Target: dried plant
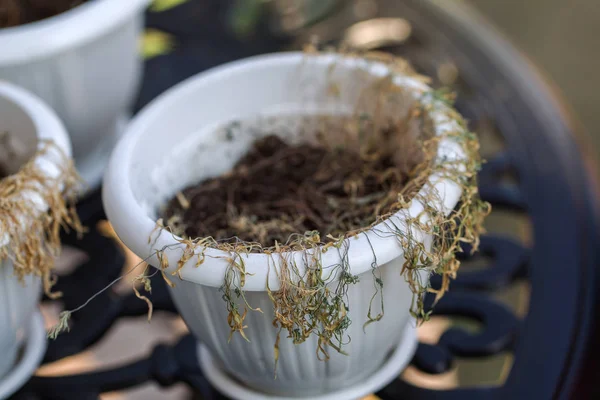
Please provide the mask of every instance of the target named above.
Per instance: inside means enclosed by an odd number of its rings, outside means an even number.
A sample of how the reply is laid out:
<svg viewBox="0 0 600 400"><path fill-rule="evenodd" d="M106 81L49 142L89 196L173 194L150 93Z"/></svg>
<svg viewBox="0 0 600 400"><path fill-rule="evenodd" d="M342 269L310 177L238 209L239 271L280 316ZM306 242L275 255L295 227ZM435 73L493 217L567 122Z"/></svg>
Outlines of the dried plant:
<svg viewBox="0 0 600 400"><path fill-rule="evenodd" d="M42 277L45 293L51 298L60 297L61 293L51 291L56 279L53 274L55 258L60 254L61 245L60 234L61 229L68 230L72 229L79 233L84 231L75 210L75 202L82 182L73 165L72 160L65 155L60 148L50 141L44 141L34 156L14 174L0 179L0 261L10 261L17 277L22 280L27 275ZM60 172L53 177L40 167L39 159L42 159Z"/></svg>
<svg viewBox="0 0 600 400"><path fill-rule="evenodd" d="M181 270L188 261L194 260L197 268L205 262L207 248L218 249L225 253L229 265L220 289L227 307L227 319L232 335L236 333L247 339L244 320L248 312L263 312L252 307L245 298L244 286L246 281L245 258L250 252L267 254L269 262L264 266L271 273L277 274L279 285L277 290L267 289L273 304L274 317L273 324L278 333L274 346L276 361L279 355L280 334L284 332L295 343L302 343L314 334L318 336L317 357L326 360L328 347L342 353L346 342L345 331L349 324L347 296L348 288L359 281L360 277L351 273L347 256L351 240L370 231L378 235L395 237L403 251L404 264L398 273L403 275L414 294L410 312L419 321L428 320L430 311L424 307L424 294L434 292L438 301L446 292L460 265L457 255L463 242L471 244L473 251L477 250L485 216L490 212L490 205L480 199L477 187L477 173L481 166L478 138L468 130L466 122L451 106L454 97L445 90L431 90L423 93L405 118L391 119L385 109L394 110L402 96L404 89L394 83L394 74L409 75L425 82L427 78L417 75L406 61L383 53L343 53L347 57L357 57L386 65L390 71L389 75L378 80L367 90L344 133L350 144L365 159L377 159L391 150L402 153L401 160L411 155L417 157L403 166L408 178L402 186L393 188L383 196L366 199L354 198L364 211L362 218L338 224L330 235L315 231L291 233L284 242L265 245L259 242L279 220L266 227L244 222L242 216L235 216L238 220L236 227L248 237L256 237L257 241L237 238L185 237L183 225L174 216L165 226L160 219L149 240L150 244L162 233L171 234L178 243L155 251L160 264L156 266L170 286L175 286L172 277L181 277ZM440 210L440 195L430 183L431 176L455 182L463 190L458 204L453 210ZM428 115L432 110L444 113L448 121L455 121L457 129L433 136ZM438 155L439 144L448 140L459 145L462 157L441 159ZM372 272L376 286L371 301L383 300L382 294L384 283L379 275L377 258L373 249ZM329 251L338 251L341 259L340 265L322 266L322 255ZM428 280L421 280L422 273L442 275L442 286L438 289L431 288ZM178 260L168 260L166 249L183 245L183 254ZM413 202L419 202L424 210L417 216L411 216L407 210ZM302 250L304 256L302 269L295 263L289 253ZM373 315L369 309L366 324L380 320L383 316L383 303L379 314ZM381 136L391 125L395 126L395 135ZM430 247L423 244L422 237L429 235L432 239ZM188 199L178 194L178 200L184 209ZM333 81L330 92L333 97L339 94ZM170 276L167 272L172 263L177 266ZM409 125L419 127L416 137L413 129L407 129ZM313 54L317 51L310 47L306 52ZM148 282L143 274L139 279ZM360 179L353 184L361 185Z"/></svg>
<svg viewBox="0 0 600 400"><path fill-rule="evenodd" d="M274 327L296 343L303 343L313 334L318 336L317 357L328 360L327 346L343 353L344 333L351 322L348 317L347 294L349 285L355 284L361 277L352 274L348 264L347 253L352 241L347 239L372 231L379 235L394 236L403 249L404 264L401 271L413 293L412 315L420 321L427 320L431 311L424 308L424 294L434 292L438 301L448 289L451 279L455 278L460 263L456 255L462 251L461 244L468 243L477 250L485 216L490 212L490 205L480 199L477 188L477 173L481 166L477 136L469 131L464 120L452 107L453 95L445 90L433 90L423 93L406 118L394 119L382 110L396 106L404 89L394 83L393 74L411 75L421 80L404 60L382 53L346 54L385 64L392 73L376 81L366 92L340 142L356 146L355 150L364 159L377 160L392 153L401 155L400 160L412 160L393 171L365 170L361 178L345 183L359 187L369 178L384 179L389 173L408 174L409 179L402 185L396 185L381 196L365 198L354 196L342 208L358 218L335 220L329 232L303 231L289 219L275 219L255 224L250 215L234 215L228 222L238 234L234 238L225 234L197 238L185 236L185 219L180 215L172 215L165 227L159 220L158 231L167 230L185 247L184 256L178 260L174 276L178 275L186 262L197 256L197 267L204 262L206 248L220 249L228 254L229 266L221 289L228 311L227 319L232 333L238 333L246 339L244 318L252 308L245 299L244 288L246 277L244 261L248 253L269 254L268 273L276 273L280 284L279 290L268 290L274 309ZM462 193L457 207L447 213L440 209L441 196L429 182L432 176L451 180L460 186ZM433 136L428 115L431 110L442 111L449 121L457 122L457 130ZM438 152L439 143L449 140L458 144L465 157L439 159ZM383 282L379 276L377 260L374 255L372 270L376 284L372 300L382 299ZM322 254L328 251L339 251L342 262L334 266L321 265ZM422 272L441 274L442 286L438 289L430 288L428 279L422 280ZM294 251L305 251L304 268L299 268L289 254ZM423 205L423 212L416 217L409 214L408 209L413 201ZM164 250L157 250L163 272L171 265ZM367 324L381 319L384 313L373 315L369 310ZM433 237L430 248L422 242L423 235ZM177 200L184 207L190 201L178 193ZM281 230L288 231L287 241L272 240L281 237ZM331 283L331 276L338 277L336 285ZM332 85L332 96L339 94ZM414 134L414 126L419 128L418 136ZM277 335L275 355L280 339ZM396 223L399 219L403 220L402 227ZM236 170L227 177L235 177Z"/></svg>

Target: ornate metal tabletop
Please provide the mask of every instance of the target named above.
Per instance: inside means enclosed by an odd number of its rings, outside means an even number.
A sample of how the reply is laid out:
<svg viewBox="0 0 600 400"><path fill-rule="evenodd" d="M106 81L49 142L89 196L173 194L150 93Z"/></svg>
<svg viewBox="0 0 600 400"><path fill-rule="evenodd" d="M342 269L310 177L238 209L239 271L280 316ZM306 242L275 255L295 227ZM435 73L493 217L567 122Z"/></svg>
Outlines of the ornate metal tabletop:
<svg viewBox="0 0 600 400"><path fill-rule="evenodd" d="M419 71L434 77L436 84L450 84L458 93L457 106L480 136L486 163L480 175L480 192L495 207L479 254L467 260L450 291L436 307L431 329L421 335L421 342L410 368L398 379L375 395L382 399L487 399L504 397L513 399L594 398L598 391L595 379L600 364L597 320L600 312L597 299L600 287L598 264L598 196L587 156L563 107L527 60L465 6L457 2L411 0L393 1L335 1L320 17L298 26L290 23L262 25L242 39L230 33L231 12L226 3L216 0L192 0L162 13L148 13L147 26L171 34L176 44L172 52L148 60L137 109L171 86L200 71L237 58L295 47L315 34L331 42L356 40L351 30L366 29L381 35L359 45L391 51L409 59ZM195 399L223 399L201 375L195 340L187 334L174 345L159 345L145 357L124 365L73 375L33 377L13 399L96 399L103 393L127 389L152 380L165 387L183 382L193 389ZM73 318L72 331L49 343L44 363L50 363L82 352L101 340L116 321L131 317L145 317L147 306L132 294L105 291ZM76 307L122 273L124 258L114 241L92 228L82 241L65 234L64 242L87 253L87 260L59 280L58 289L65 293L62 303L67 310ZM99 193L93 193L81 202L78 209L85 224L90 227L105 219ZM177 313L162 280L156 276L151 297L155 310ZM491 378L482 374L484 362L495 372ZM362 19L365 23L348 28Z"/></svg>

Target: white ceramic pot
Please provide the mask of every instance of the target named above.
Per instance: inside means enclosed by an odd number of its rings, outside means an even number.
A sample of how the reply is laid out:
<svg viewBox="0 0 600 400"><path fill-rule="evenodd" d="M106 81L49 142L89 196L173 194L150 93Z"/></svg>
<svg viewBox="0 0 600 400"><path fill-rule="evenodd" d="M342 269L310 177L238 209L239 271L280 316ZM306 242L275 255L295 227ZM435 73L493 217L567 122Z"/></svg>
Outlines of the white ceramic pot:
<svg viewBox="0 0 600 400"><path fill-rule="evenodd" d="M137 116L115 149L104 180L103 193L106 212L117 234L130 249L144 259L168 245L165 251L172 269L182 254L182 248L170 234L164 233L148 242L156 224L158 207L184 186L227 172L248 149L255 138L266 133L238 134L231 140L231 131L217 129L230 121L262 115L271 115L351 112L361 91L361 76L377 79L390 72L384 65L330 55L308 56L301 53L283 53L246 59L219 67L187 80L158 98ZM352 341L344 347L350 356L341 355L331 348L328 362L317 361L315 336L299 346L282 336L277 376L274 380L274 344L277 330L272 326L273 317L272 304L266 292L266 282L273 291L279 287L277 274L268 272L268 256L261 254L243 255L247 274L245 286L247 300L251 306L261 308L265 314L250 311L245 321L249 343L236 334L228 344L229 330L226 307L219 288L223 283L228 254L214 249L206 249L206 260L200 268L194 268L195 257L181 271L183 281L175 280L176 286L171 293L179 310L191 331L203 343L225 372L256 391L284 396L311 397L335 392L366 380L382 367L390 353L405 340L415 342L414 323L409 313L412 294L400 272L403 262L403 252L395 236L370 233L351 240L347 255L351 272L360 276L360 282L349 287L348 296L351 324L347 332ZM384 286L385 313L382 320L363 328L374 286L371 268L375 252ZM439 190L444 203L436 205L448 212L456 205L462 191L454 183L432 177L431 183ZM396 83L405 88L411 97L418 98L430 88L415 79L405 76L394 76ZM430 112L437 133L460 128L444 112ZM329 251L322 255L322 266L340 264L341 252ZM442 142L438 150L442 156L458 155L458 144ZM398 360L394 372L399 373L413 355L408 351ZM332 82L336 82L340 97L327 96ZM422 206L415 201L408 211L414 216L422 210ZM305 263L299 251L292 255L299 266ZM393 373L377 384L382 387L394 377ZM150 265L160 266L155 255L149 258ZM405 334L407 325L412 325L409 336ZM374 304L373 313L379 312L378 304ZM353 392L356 398L367 393ZM389 229L378 225L379 232ZM219 389L229 390L224 383ZM224 382L215 378L212 383ZM286 130L272 130L277 134ZM421 237L427 243L431 238Z"/></svg>
<svg viewBox="0 0 600 400"><path fill-rule="evenodd" d="M126 121L141 79L142 65L138 50L139 38L143 25L143 11L150 0L93 0L69 11L41 21L0 30L0 79L12 82L33 92L54 109L65 124L70 134L77 169L91 188L99 185L111 151Z"/></svg>
<svg viewBox="0 0 600 400"><path fill-rule="evenodd" d="M8 134L8 145L5 141L0 151L0 160L8 173L14 173L35 154L40 139L51 139L67 156L71 156L71 149L67 133L62 123L51 109L35 96L11 84L0 81L0 131ZM13 367L18 349L28 334L27 330L35 314L41 291L41 280L37 277L27 276L22 284L14 274L12 262L8 260L0 261L0 355L0 379ZM56 149L37 157L36 162L43 172L54 178L60 177L60 169L56 166L65 159ZM8 237L0 231L0 246L9 245ZM15 149L16 156L8 161L7 152L8 147ZM39 346L40 358L46 346ZM23 221L23 229L27 230L27 222ZM41 210L46 209L39 202ZM24 197L30 194L24 193Z"/></svg>

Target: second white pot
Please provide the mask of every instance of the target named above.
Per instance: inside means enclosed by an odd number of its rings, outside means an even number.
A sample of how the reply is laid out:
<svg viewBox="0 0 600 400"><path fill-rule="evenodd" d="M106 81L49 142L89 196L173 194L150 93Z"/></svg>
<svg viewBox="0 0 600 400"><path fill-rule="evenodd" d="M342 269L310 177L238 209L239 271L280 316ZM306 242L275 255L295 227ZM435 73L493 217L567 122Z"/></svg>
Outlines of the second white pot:
<svg viewBox="0 0 600 400"><path fill-rule="evenodd" d="M140 34L143 28L143 12L150 0L93 0L64 13L44 20L11 28L0 29L0 79L14 83L33 92L54 109L65 124L70 134L77 169L91 188L99 185L111 151L126 121L141 79L142 63L138 49Z"/></svg>
<svg viewBox="0 0 600 400"><path fill-rule="evenodd" d="M114 151L104 182L103 193L106 212L117 234L130 249L156 267L161 267L155 251L164 249L172 272L184 249L171 234L164 232L148 241L155 229L158 208L179 190L190 184L227 172L259 136L274 133L298 140L303 126L282 126L278 129L232 132L226 123L258 116L353 112L364 86L391 73L384 65L355 59L330 55L310 56L299 53L290 53L256 57L222 66L187 80L160 97L138 115ZM279 287L277 274L270 270L269 256L262 254L243 255L247 275L244 287L249 305L263 309L264 313L249 312L245 321L248 343L236 333L230 341L226 306L219 288L223 283L231 254L211 248L205 250L206 260L198 269L194 267L196 259L192 258L181 271L183 282L175 278L171 292L177 306L189 328L219 362L227 373L259 392L287 396L308 397L330 393L368 378L381 368L390 352L403 340L407 324L414 324L409 312L413 295L401 272L404 260L402 248L394 234L380 234L390 227L378 226L378 230L348 240L347 260L351 273L359 276L359 283L349 286L347 297L352 323L346 333L352 340L344 348L348 356L329 350L331 358L327 363L316 359L317 338L313 337L301 345L295 345L282 334L277 379L274 378L274 346L277 330L273 327L274 311L267 292L267 284L274 291ZM375 284L371 268L375 257L384 286L385 317L363 329ZM440 193L438 207L446 212L454 208L461 194L460 188L451 181L432 177L430 182ZM394 82L403 88L413 101L419 101L430 88L410 76L394 75ZM428 113L437 134L450 130L462 129L443 110ZM343 252L330 251L322 254L323 269L342 263ZM441 141L439 152L441 157L456 157L456 143ZM417 201L407 210L413 218L423 210L422 206ZM299 267L307 263L300 251L291 254ZM413 354L406 354L397 364L403 367ZM332 82L339 96L330 96ZM379 302L374 302L373 314L379 313ZM425 236L420 238L427 245L432 239ZM398 107L397 113L408 112L408 108ZM402 216L397 215L397 225L402 226ZM334 285L338 275L332 274L331 280Z"/></svg>
<svg viewBox="0 0 600 400"><path fill-rule="evenodd" d="M71 148L65 128L54 112L36 97L21 89L5 82L0 81L0 132L6 132L7 138L0 149L0 160L7 173L14 174L33 156L38 148L42 146L41 140L51 140L64 154L54 149L36 157L35 162L43 173L51 179L61 182L61 171L64 170L65 155L70 158ZM41 279L36 276L26 276L23 283L16 277L12 262L7 259L0 261L0 379L2 390L5 389L1 378L13 367L19 348L29 333L27 329L31 324L41 293ZM22 194L23 201L34 202L43 209L44 205L38 201L39 197L33 197L29 191ZM41 360L45 347L45 342L35 343L36 359ZM7 233L0 228L0 246L9 246L9 239ZM28 375L10 378L14 380L27 379ZM27 231L27 221L23 221L23 233ZM20 372L31 375L33 370ZM10 221L9 217L2 221Z"/></svg>

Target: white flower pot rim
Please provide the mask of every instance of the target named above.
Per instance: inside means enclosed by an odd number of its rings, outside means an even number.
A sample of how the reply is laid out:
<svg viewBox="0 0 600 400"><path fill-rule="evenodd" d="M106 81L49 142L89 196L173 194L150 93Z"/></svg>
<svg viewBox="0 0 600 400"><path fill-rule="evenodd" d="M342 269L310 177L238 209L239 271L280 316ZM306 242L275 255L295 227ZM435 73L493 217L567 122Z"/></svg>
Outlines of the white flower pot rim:
<svg viewBox="0 0 600 400"><path fill-rule="evenodd" d="M178 238L164 232L149 245L149 236L156 228L156 221L147 215L132 191L129 174L131 162L138 141L143 140L144 132L152 121L165 116L165 112L179 99L200 90L208 83L255 68L259 69L267 65L274 65L297 68L309 57L317 63L367 67L376 76L384 76L389 73L388 67L381 63L332 54L309 55L299 52L290 52L256 56L217 67L192 77L170 89L156 99L136 116L129 127L128 131L115 148L104 179L103 196L106 212L116 232L127 246L135 253L141 256L150 256L150 265L160 265L154 253L166 247L176 247ZM403 255L403 251L395 234L383 236L375 232L390 231L383 222L372 229L349 240L347 260L351 274L359 275L371 269L374 255L379 266ZM181 271L182 279L209 286L220 287L229 264L227 260L231 255L227 252L207 247L205 263L199 268L194 268L196 260L192 258ZM243 255L246 273L245 291L267 291L267 282L271 290L279 289L279 281L276 273L269 273L267 266L272 264L266 254L252 253ZM456 206L463 190L453 181L432 175L428 182L441 193L442 204L429 203L447 214ZM429 113L437 135L464 130L457 121L448 116L449 107L427 95L436 106ZM415 97L422 98L422 94L432 89L413 77L395 75L395 83L415 93ZM446 137L439 143L438 156L453 159L462 159L466 156L459 145ZM341 263L343 254L331 248L321 258L324 269ZM413 218L423 211L423 205L413 201L408 211ZM301 265L303 252L298 251L284 254L293 257ZM402 211L391 217L400 222L404 220ZM173 271L176 261L169 256L170 265L169 271ZM170 254L184 254L178 251Z"/></svg>
<svg viewBox="0 0 600 400"><path fill-rule="evenodd" d="M8 82L0 80L0 96L9 99L20 107L31 119L35 127L38 140L51 140L64 152L67 157L71 157L71 147L67 132L62 122L57 116L54 111L36 96L17 86ZM43 158L44 154L37 156Z"/></svg>
<svg viewBox="0 0 600 400"><path fill-rule="evenodd" d="M0 97L5 98L13 102L25 112L31 120L35 128L38 141L38 149L41 140L47 140L51 141L63 152L66 157L70 158L72 154L70 141L65 127L54 111L37 97L29 92L13 84L0 80ZM43 153L35 156L36 163L39 165L50 165L55 164L56 160L52 153ZM10 240L4 233L0 233L0 246L4 246Z"/></svg>
<svg viewBox="0 0 600 400"><path fill-rule="evenodd" d="M0 29L0 64L5 65L14 64L50 56L65 50L88 42L130 19L132 15L137 13L148 5L151 0L92 0L61 14L39 21L14 27Z"/></svg>

